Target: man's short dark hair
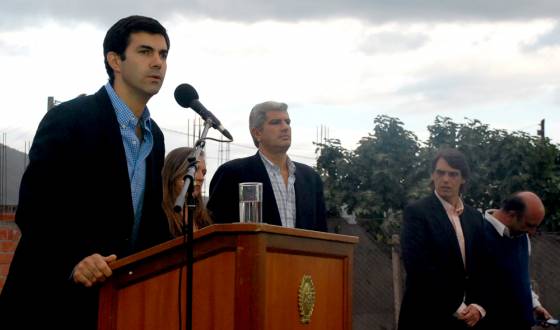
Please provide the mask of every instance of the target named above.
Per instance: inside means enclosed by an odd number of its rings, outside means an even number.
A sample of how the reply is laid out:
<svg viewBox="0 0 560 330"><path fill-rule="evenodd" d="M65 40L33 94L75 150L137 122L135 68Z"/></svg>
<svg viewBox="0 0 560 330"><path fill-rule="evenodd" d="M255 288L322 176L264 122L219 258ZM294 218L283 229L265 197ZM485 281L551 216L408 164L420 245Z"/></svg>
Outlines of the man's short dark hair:
<svg viewBox="0 0 560 330"><path fill-rule="evenodd" d="M517 195L518 194L513 194L502 201L501 208L503 210L507 212L515 212L520 218L525 213L526 209L526 205L522 199L522 198Z"/></svg>
<svg viewBox="0 0 560 330"><path fill-rule="evenodd" d="M145 32L152 34L159 34L164 37L168 48L170 47L170 42L165 28L156 20L152 18L138 15L133 15L119 20L108 30L103 43L104 60L106 69L109 76L109 80L112 86L113 85L114 79L114 73L107 60L107 54L110 52L116 52L122 60L126 60L125 51L129 44L130 40L130 36L132 33Z"/></svg>
<svg viewBox="0 0 560 330"><path fill-rule="evenodd" d="M441 159L444 159L451 167L460 171L463 179L467 182L470 176L470 168L466 159L463 153L456 149L452 148L444 148L439 150L435 157L433 159L431 166L431 173L435 172L437 162ZM460 186L460 192L462 193L465 191L466 183ZM429 185L433 189L435 188L432 180Z"/></svg>
<svg viewBox="0 0 560 330"><path fill-rule="evenodd" d="M466 159L463 153L456 149L450 148L445 148L439 150L432 162L431 170L432 174L435 171L437 162L443 158L451 167L460 171L463 178L466 182L470 176L470 168Z"/></svg>

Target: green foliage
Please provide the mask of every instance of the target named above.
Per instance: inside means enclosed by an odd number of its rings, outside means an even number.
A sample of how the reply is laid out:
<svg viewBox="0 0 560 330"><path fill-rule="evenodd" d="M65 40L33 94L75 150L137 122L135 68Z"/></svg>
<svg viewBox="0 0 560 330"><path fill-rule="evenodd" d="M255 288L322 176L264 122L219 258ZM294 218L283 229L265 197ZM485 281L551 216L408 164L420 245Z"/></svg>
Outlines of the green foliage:
<svg viewBox="0 0 560 330"><path fill-rule="evenodd" d="M397 233L400 225L400 214L407 202L429 195L431 161L437 150L443 147L453 147L463 151L469 162L471 173L463 198L469 204L482 210L499 206L500 201L513 192L524 190L534 191L542 198L547 210L547 215L543 230L560 231L560 207L557 202L560 198L560 148L548 140L521 132L510 132L492 128L476 119L466 119L466 123L455 123L451 118L438 116L428 128L430 135L426 142L420 143L415 135L404 128L404 124L397 118L383 115L375 117L373 132L362 138L354 151L345 150L337 139L332 139L318 145L319 156L316 167L324 180L327 204L331 215L337 215L340 206L346 205L349 212L355 212L358 216L376 220L367 227L378 240L386 241L392 233Z"/></svg>
<svg viewBox="0 0 560 330"><path fill-rule="evenodd" d="M355 177L351 175L348 170L351 157L351 153L342 147L339 140L335 139L329 139L322 143L318 144L317 152L320 152L317 162L317 169L323 180L328 214L331 216L337 216L341 213L339 208L343 203L343 193L348 190L353 183Z"/></svg>
<svg viewBox="0 0 560 330"><path fill-rule="evenodd" d="M356 194L364 196L364 198L354 198L353 203L348 203L349 211L356 210L359 216L374 216L384 215L389 209L402 209L406 204L408 193L414 182L415 171L418 167L416 156L419 150L419 144L416 136L410 131L404 129L401 120L387 116L377 116L374 121L375 126L374 133L362 139L354 153L351 163L352 174L357 175L359 184L355 187L355 191L349 191L352 195ZM344 201L350 201L349 197Z"/></svg>
<svg viewBox="0 0 560 330"><path fill-rule="evenodd" d="M353 153L341 147L339 140L328 140L323 144L318 145L320 154L317 163L317 168L324 180L327 206L330 214L337 214L333 209L345 204L349 212L354 212L360 216L373 217L383 216L390 209L402 209L406 203L408 194L416 181L418 163L417 154L419 150L419 144L415 135L411 132L404 129L401 120L387 116L377 116L374 121L375 126L373 134L363 138Z"/></svg>

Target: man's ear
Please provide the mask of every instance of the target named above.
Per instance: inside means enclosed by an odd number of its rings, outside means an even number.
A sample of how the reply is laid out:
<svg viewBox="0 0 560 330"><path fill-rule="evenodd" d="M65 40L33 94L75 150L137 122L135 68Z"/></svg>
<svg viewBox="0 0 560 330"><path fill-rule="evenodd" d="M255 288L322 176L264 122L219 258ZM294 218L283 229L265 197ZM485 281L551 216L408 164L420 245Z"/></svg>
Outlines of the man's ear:
<svg viewBox="0 0 560 330"><path fill-rule="evenodd" d="M520 218L517 212L515 211L507 211L507 215L508 215L511 221L516 221L517 223L519 218Z"/></svg>
<svg viewBox="0 0 560 330"><path fill-rule="evenodd" d="M109 65L113 70L115 73L118 72L120 73L120 67L122 59L121 58L117 53L111 51L107 53L106 58Z"/></svg>
<svg viewBox="0 0 560 330"><path fill-rule="evenodd" d="M258 128L255 127L251 129L251 134L255 140L257 140L259 143L260 141L262 130Z"/></svg>

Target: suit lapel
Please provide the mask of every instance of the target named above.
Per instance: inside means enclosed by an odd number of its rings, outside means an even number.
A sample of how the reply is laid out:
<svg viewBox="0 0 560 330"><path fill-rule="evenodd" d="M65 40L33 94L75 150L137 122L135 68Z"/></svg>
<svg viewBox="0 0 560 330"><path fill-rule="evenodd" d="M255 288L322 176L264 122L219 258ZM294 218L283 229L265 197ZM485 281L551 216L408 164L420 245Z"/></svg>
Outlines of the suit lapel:
<svg viewBox="0 0 560 330"><path fill-rule="evenodd" d="M308 192L315 187L306 186L308 183L304 181L304 177L303 177L300 172L298 177L298 166L296 163L295 177L295 181L294 185L296 206L296 211L295 228L306 228L303 222L307 220L302 213L305 207L309 207L310 203L308 201L309 194L304 193L307 191Z"/></svg>
<svg viewBox="0 0 560 330"><path fill-rule="evenodd" d="M444 246L447 246L451 248L454 259L460 263L461 268L464 268L460 249L459 244L457 237L456 232L446 212L444 207L438 198L433 193L432 197L431 202L432 211L434 215L438 225L442 232L441 239L445 242Z"/></svg>
<svg viewBox="0 0 560 330"><path fill-rule="evenodd" d="M112 158L107 160L108 163L117 164L114 169L113 186L109 188L119 192L114 195L119 196L128 196L128 202L122 201L121 205L127 209L126 212L128 215L127 223L131 230L134 219L134 212L132 206L132 202L127 162L121 135L120 129L115 112L109 97L103 86L95 95L99 106L100 131L102 136L98 137L102 140L107 155Z"/></svg>
<svg viewBox="0 0 560 330"><path fill-rule="evenodd" d="M470 215L465 208L464 213L460 216L461 226L462 226L465 243L465 259L466 257L465 263L468 270L469 262L471 259L471 250L472 252L471 243L477 244L474 241L475 234L474 233L475 230L473 222L476 219L471 219Z"/></svg>
<svg viewBox="0 0 560 330"><path fill-rule="evenodd" d="M252 157L251 163L253 167L252 171L248 174L253 177L254 177L256 182L263 182L263 220L267 223L282 226L282 225L272 185L264 164L258 152Z"/></svg>

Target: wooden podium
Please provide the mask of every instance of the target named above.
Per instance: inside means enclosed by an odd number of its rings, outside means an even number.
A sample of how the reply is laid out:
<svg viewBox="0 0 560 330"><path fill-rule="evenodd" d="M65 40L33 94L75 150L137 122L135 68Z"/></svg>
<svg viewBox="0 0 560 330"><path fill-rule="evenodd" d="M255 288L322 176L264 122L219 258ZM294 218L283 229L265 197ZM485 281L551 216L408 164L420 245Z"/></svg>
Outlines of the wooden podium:
<svg viewBox="0 0 560 330"><path fill-rule="evenodd" d="M354 245L359 241L357 237L288 228L264 224L217 224L203 229L194 233L193 304L193 329L200 330L214 329L218 330L309 329L352 329L352 273ZM141 252L119 260L112 265L113 274L101 288L98 330L180 329L179 322L185 324L186 288L185 245L182 238L177 238Z"/></svg>

